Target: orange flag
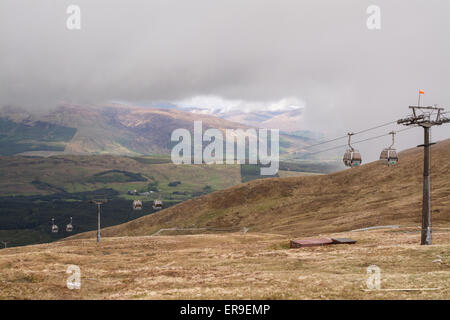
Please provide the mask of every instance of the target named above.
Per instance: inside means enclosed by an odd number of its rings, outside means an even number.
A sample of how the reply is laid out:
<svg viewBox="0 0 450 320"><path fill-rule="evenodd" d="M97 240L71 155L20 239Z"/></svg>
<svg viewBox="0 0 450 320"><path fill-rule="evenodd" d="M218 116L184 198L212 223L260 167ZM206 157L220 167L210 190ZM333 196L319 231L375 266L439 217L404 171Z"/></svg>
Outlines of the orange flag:
<svg viewBox="0 0 450 320"><path fill-rule="evenodd" d="M426 93L422 90L419 90L419 94L424 94Z"/></svg>

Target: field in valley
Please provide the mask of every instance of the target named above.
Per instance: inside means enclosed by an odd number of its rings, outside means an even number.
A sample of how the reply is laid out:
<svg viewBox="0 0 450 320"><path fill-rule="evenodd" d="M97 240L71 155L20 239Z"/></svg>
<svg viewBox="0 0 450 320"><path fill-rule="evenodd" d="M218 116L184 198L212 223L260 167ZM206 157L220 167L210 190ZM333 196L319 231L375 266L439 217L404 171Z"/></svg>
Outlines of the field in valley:
<svg viewBox="0 0 450 320"><path fill-rule="evenodd" d="M0 241L8 241L10 246L16 246L49 242L78 233L96 229L96 208L88 202L92 199L106 199L110 200L104 207L102 226L106 227L120 224L153 213L152 202L156 199L162 200L165 208L192 198L231 187L245 181L261 178L259 168L254 165L173 165L168 155L139 156L131 157L112 155L56 155L49 157L25 156L0 157ZM321 164L315 166L309 162L294 164L282 162L279 176L295 176L308 175L307 170L318 171L332 168ZM136 199L142 200L144 207L142 211L132 211L131 202ZM51 221L52 217L61 228L61 232L54 234L50 233ZM64 231L64 227L70 220L73 216L74 230L71 234ZM138 194L128 194L134 191Z"/></svg>

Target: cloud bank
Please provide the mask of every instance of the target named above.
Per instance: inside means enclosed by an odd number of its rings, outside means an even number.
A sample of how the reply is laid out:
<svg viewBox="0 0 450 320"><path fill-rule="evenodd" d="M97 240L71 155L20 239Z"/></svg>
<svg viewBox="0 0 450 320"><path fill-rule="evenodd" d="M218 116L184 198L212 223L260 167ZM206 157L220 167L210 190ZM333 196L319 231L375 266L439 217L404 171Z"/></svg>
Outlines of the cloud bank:
<svg viewBox="0 0 450 320"><path fill-rule="evenodd" d="M108 101L160 101L227 109L234 108L281 108L296 105L305 106L305 129L321 130L331 135L348 131L355 131L404 116L408 113L407 106L416 102L418 88L426 90L425 103L450 105L450 2L445 0L370 0L244 0L211 1L201 0L127 0L1 0L0 5L0 105L25 106L37 111L54 106L61 100L79 103L100 103ZM67 6L75 4L81 8L81 30L70 31L66 28ZM368 6L374 4L381 8L381 30L369 30L366 25ZM448 136L449 129L438 128L435 135Z"/></svg>
<svg viewBox="0 0 450 320"><path fill-rule="evenodd" d="M259 101L233 100L228 100L218 96L214 96L210 95L206 96L201 95L178 101L174 101L173 104L180 108L193 109L200 109L206 112L221 113L236 111L245 112L247 113L259 111L268 111L270 112L296 110L295 109L303 109L304 102L294 97L284 98L277 101Z"/></svg>

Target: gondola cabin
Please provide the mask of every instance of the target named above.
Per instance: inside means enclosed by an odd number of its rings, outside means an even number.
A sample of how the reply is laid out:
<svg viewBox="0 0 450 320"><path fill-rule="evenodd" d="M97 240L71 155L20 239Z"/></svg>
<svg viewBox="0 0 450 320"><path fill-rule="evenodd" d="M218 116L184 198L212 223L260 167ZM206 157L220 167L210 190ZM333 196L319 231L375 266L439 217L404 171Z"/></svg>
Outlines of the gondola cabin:
<svg viewBox="0 0 450 320"><path fill-rule="evenodd" d="M395 141L395 137L396 131L391 131L393 132L388 133L392 135L392 144L387 148L383 149L383 150L380 155L380 161L384 164L389 166L394 165L398 163L398 156L395 148L393 148Z"/></svg>
<svg viewBox="0 0 450 320"><path fill-rule="evenodd" d="M362 158L360 152L356 150L350 150L350 149L345 152L343 159L344 164L349 167L355 167L360 166L362 162Z"/></svg>
<svg viewBox="0 0 450 320"><path fill-rule="evenodd" d="M70 223L66 225L66 230L67 232L71 232L73 231L72 218L71 216L70 221Z"/></svg>
<svg viewBox="0 0 450 320"><path fill-rule="evenodd" d="M161 210L163 208L163 204L161 200L154 200L153 205L154 206L152 206L154 210Z"/></svg>
<svg viewBox="0 0 450 320"><path fill-rule="evenodd" d="M359 151L354 149L351 144L351 137L355 134L353 133L348 133L348 145L349 149L345 152L343 159L345 166L351 167L355 167L360 166L362 162L362 158L360 153Z"/></svg>
<svg viewBox="0 0 450 320"><path fill-rule="evenodd" d="M380 157L380 161L384 164L389 166L392 165L396 165L398 162L398 157L397 153L395 149L385 149L381 152Z"/></svg>
<svg viewBox="0 0 450 320"><path fill-rule="evenodd" d="M52 225L51 232L54 233L58 233L58 229L59 230L57 225L54 224L54 218L52 218Z"/></svg>
<svg viewBox="0 0 450 320"><path fill-rule="evenodd" d="M134 200L132 206L133 210L142 210L143 206L141 201L139 200Z"/></svg>

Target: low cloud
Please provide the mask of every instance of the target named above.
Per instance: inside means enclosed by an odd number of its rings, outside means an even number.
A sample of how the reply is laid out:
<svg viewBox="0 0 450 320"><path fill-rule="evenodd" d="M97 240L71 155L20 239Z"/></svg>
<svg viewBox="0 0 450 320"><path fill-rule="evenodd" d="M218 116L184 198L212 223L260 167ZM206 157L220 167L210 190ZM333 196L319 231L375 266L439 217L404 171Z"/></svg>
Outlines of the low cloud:
<svg viewBox="0 0 450 320"><path fill-rule="evenodd" d="M298 99L292 97L283 99L276 101L268 101L264 102L240 100L230 100L217 96L196 96L187 99L171 102L178 107L189 109L200 109L199 111L203 110L207 113L220 113L236 111L242 112L271 111L269 112L294 110L303 108L304 103Z"/></svg>
<svg viewBox="0 0 450 320"><path fill-rule="evenodd" d="M450 60L450 17L450 2L438 0L376 0L303 0L229 0L225 1L195 0L186 1L172 0L69 0L1 0L0 5L0 105L25 106L38 112L56 105L61 101L96 104L109 101L148 102L167 101L181 105L220 110L240 109L251 110L262 108L276 110L298 106L304 107L305 128L324 132L329 136L362 129L408 115L408 105L415 103L418 88L426 90L425 103L450 105ZM81 30L70 31L66 29L67 7L76 3L81 9ZM375 3L381 7L381 30L368 30L366 8ZM448 137L449 129L436 129L436 137ZM407 145L416 145L416 137L410 136Z"/></svg>

